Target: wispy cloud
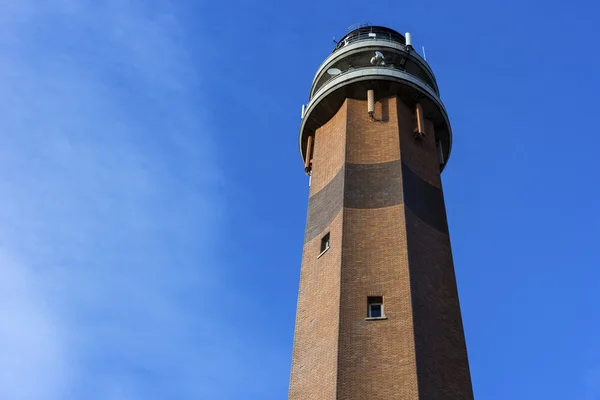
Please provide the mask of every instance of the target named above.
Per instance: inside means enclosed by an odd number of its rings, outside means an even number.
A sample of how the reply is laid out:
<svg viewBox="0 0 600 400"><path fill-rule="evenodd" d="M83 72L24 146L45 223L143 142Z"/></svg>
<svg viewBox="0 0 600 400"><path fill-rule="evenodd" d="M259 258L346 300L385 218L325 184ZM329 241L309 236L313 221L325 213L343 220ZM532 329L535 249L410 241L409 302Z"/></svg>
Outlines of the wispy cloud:
<svg viewBox="0 0 600 400"><path fill-rule="evenodd" d="M0 399L104 399L201 398L206 390L196 376L216 336L208 329L216 323L202 320L214 281L210 242L218 235L220 212L216 189L222 184L215 149L198 103L199 75L187 56L186 39L168 2L133 2L122 0L103 2L17 0L0 4L0 256Z"/></svg>

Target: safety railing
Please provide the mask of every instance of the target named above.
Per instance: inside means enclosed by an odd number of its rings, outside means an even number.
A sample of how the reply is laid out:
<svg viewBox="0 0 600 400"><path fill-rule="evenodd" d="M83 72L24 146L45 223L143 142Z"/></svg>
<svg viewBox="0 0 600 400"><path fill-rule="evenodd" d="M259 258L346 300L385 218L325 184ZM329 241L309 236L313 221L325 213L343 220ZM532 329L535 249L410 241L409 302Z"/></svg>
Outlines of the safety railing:
<svg viewBox="0 0 600 400"><path fill-rule="evenodd" d="M400 35L389 32L379 32L375 31L371 32L363 31L357 31L359 32L351 33L346 36L337 43L333 51L334 52L350 44L358 41L371 40L384 40L402 44L403 46L406 43L405 38Z"/></svg>
<svg viewBox="0 0 600 400"><path fill-rule="evenodd" d="M338 78L348 73L359 70L363 69L372 68L378 68L396 70L400 71L409 75L421 82L435 94L435 88L431 84L420 77L419 76L406 71L403 67L392 64L389 64L385 66L380 66L368 65L352 67L346 70L340 72L339 74L328 77L328 79L319 81L317 85L313 88L312 93L311 99L318 96L317 95L320 89L326 86L329 82Z"/></svg>

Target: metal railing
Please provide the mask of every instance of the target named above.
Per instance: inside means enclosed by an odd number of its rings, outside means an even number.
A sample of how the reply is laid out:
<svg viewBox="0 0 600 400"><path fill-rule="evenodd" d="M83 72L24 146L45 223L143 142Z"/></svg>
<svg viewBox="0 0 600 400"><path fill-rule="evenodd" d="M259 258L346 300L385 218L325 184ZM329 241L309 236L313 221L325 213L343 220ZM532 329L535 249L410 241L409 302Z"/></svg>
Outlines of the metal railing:
<svg viewBox="0 0 600 400"><path fill-rule="evenodd" d="M351 25L347 28L347 32L350 32L356 30L360 28L372 26L373 25L369 22L364 22L362 23L356 23Z"/></svg>
<svg viewBox="0 0 600 400"><path fill-rule="evenodd" d="M316 84L311 91L311 95L310 99L314 98L321 88L327 85L331 81L341 76L354 71L362 69L371 68L380 68L400 71L412 76L432 90L435 94L436 89L433 85L421 77L415 74L408 72L403 66L391 64L388 64L384 66L364 65L351 67L345 70L341 71L341 73L337 75L329 76L327 79L323 80L323 76Z"/></svg>
<svg viewBox="0 0 600 400"><path fill-rule="evenodd" d="M318 98L321 94L320 92L332 82L332 81L340 79L346 75L357 71L377 68L378 69L384 69L400 71L413 79L417 82L421 84L425 90L436 98L439 98L439 96L431 85L420 77L411 73L407 72L405 69L390 65L382 67L380 66L367 65L363 66L350 68L344 71L337 75L330 77L315 88L311 97L308 104L307 109L315 98Z"/></svg>
<svg viewBox="0 0 600 400"><path fill-rule="evenodd" d="M369 40L385 40L405 45L405 38L400 35L389 32L356 32L348 35L338 42L335 47L333 51L334 52L350 44L358 41Z"/></svg>

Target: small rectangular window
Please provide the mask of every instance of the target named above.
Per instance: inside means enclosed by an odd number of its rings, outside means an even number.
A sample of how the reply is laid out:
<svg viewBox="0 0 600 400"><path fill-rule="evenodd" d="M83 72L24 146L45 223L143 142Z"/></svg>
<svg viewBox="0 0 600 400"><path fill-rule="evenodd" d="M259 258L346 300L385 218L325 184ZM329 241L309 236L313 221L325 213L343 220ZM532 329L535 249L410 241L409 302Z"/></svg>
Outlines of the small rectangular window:
<svg viewBox="0 0 600 400"><path fill-rule="evenodd" d="M330 245L330 233L325 234L321 240L321 244L320 253L322 253L329 249Z"/></svg>
<svg viewBox="0 0 600 400"><path fill-rule="evenodd" d="M370 296L367 298L368 302L368 318L384 318L383 305L383 296Z"/></svg>

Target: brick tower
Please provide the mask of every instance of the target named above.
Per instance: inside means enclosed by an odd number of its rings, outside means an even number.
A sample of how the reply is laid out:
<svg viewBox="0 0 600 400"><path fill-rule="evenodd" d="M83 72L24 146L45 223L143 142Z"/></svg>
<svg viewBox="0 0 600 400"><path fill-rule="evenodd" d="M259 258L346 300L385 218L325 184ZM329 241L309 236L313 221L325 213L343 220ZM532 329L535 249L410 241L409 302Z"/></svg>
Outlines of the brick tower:
<svg viewBox="0 0 600 400"><path fill-rule="evenodd" d="M452 140L450 124L432 70L411 46L410 38L386 27L365 25L350 30L321 65L313 81L308 105L302 107L300 150L310 181L308 211L302 263L289 396L290 400L468 400L473 397L440 175L448 159Z"/></svg>

